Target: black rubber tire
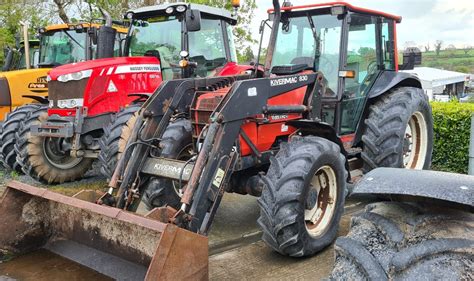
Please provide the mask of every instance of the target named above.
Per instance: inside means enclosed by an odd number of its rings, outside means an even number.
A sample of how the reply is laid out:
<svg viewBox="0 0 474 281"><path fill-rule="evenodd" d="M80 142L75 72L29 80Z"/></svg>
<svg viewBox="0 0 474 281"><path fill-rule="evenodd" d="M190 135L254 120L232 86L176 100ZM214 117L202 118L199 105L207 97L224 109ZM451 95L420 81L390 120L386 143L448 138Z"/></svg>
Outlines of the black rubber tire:
<svg viewBox="0 0 474 281"><path fill-rule="evenodd" d="M364 212L352 218L350 230L347 236L338 238L335 244L336 259L334 268L330 278L334 280L460 280L472 280L472 270L474 263L474 214L458 210L411 203L389 202L379 202L368 205Z"/></svg>
<svg viewBox="0 0 474 281"><path fill-rule="evenodd" d="M109 180L112 176L118 161L126 146L128 140L136 120L136 115L142 104L135 104L127 107L118 112L114 117L112 121L104 130L104 134L100 140L99 144L100 146L100 152L98 158L100 165L100 173Z"/></svg>
<svg viewBox="0 0 474 281"><path fill-rule="evenodd" d="M431 108L428 98L422 89L410 87L401 87L395 89L379 98L374 104L370 106L368 118L365 121L365 130L362 137L363 149L361 156L364 162L364 173L378 167L386 167L403 168L403 149L405 132L409 119L415 112L419 112L423 115L427 128L427 136L426 155L423 165L423 169L429 169L431 162L431 158L433 147L433 121L431 112Z"/></svg>
<svg viewBox="0 0 474 281"><path fill-rule="evenodd" d="M44 106L40 104L27 104L22 106L18 107L13 111L11 113L7 114L3 123L1 126L0 143L0 161L5 168L13 170L19 173L22 173L21 167L16 160L16 153L14 147L16 140L16 134L20 127L20 123L25 119L28 113Z"/></svg>
<svg viewBox="0 0 474 281"><path fill-rule="evenodd" d="M31 125L39 123L47 118L46 107L42 107L32 111L31 111L21 123L20 128L16 135L17 142L15 144L15 150L17 154L17 161L21 166L24 173L34 179L47 184L58 184L77 180L83 177L86 172L91 168L94 159L88 158L83 158L82 161L75 166L69 169L61 169L51 164L45 155L43 145L45 137L31 136L30 133L30 129Z"/></svg>
<svg viewBox="0 0 474 281"><path fill-rule="evenodd" d="M262 194L258 201L261 210L258 222L263 231L263 239L269 247L282 254L297 257L313 255L327 246L335 239L345 200L344 195L347 176L347 171L345 167L345 158L341 153L338 145L326 139L312 136L294 136L289 143L283 143L276 157L272 158L268 173L261 178L264 184ZM310 182L318 169L324 166L330 166L336 176L336 200L333 214L320 236L311 236L306 228L304 215L306 202L310 188Z"/></svg>
<svg viewBox="0 0 474 281"><path fill-rule="evenodd" d="M192 125L189 119L181 118L170 123L164 133L160 145L161 149L160 156L165 158L176 159L180 156L185 149L189 149L189 147L192 143ZM151 177L144 188L144 193L142 199L146 206L150 209L154 207L170 206L174 208L179 208L180 201L180 197L176 192L173 185L173 180L164 178Z"/></svg>

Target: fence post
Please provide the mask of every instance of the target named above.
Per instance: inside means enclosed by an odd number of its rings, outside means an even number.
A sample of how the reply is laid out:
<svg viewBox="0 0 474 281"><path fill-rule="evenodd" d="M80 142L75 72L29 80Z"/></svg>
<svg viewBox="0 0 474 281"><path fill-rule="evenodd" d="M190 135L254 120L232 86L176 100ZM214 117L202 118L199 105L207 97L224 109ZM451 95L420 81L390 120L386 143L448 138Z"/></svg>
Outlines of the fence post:
<svg viewBox="0 0 474 281"><path fill-rule="evenodd" d="M471 117L471 124L470 137L469 156L469 161L468 174L470 175L474 175L474 113Z"/></svg>

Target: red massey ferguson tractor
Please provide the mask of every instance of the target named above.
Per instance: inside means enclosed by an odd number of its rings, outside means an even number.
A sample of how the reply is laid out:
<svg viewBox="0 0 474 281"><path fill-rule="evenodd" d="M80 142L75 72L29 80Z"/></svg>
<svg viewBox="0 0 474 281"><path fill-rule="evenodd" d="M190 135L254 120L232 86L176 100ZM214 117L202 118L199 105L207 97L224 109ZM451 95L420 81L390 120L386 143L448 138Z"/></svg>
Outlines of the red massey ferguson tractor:
<svg viewBox="0 0 474 281"><path fill-rule="evenodd" d="M273 23L263 75L257 72L253 79L243 76L234 76L166 81L143 105L129 134L124 137L128 142L110 183L110 191L98 202L136 211L141 203L158 213L155 217L169 217L165 221L204 235L208 233L224 192L256 195L261 209L259 223L263 230L263 240L272 248L282 254L301 257L313 254L331 243L335 237L343 210L347 182L361 170L368 171L377 167L403 167L413 169L422 169L430 167L432 147L432 119L430 106L417 77L399 71L395 25L401 21L400 17L376 11L356 7L343 2L292 7L287 1L281 9L278 0L273 0L274 9L269 11L269 20L263 22L261 27ZM411 55L401 67L409 68L418 58Z"/></svg>
<svg viewBox="0 0 474 281"><path fill-rule="evenodd" d="M236 17L226 10L196 4L174 3L141 8L125 13L131 24L127 38L124 41L124 52L128 57L102 59L57 67L49 72L49 108L42 108L32 113L25 119L17 136L15 147L17 159L25 173L38 180L49 184L75 180L82 177L99 155L101 148L107 150L102 157L104 164L104 174L110 174L110 166L114 167L121 145L117 137L127 120L156 89L165 80L180 78L237 75L252 69L251 65L241 66L236 63L236 52L232 36L232 26L237 23Z"/></svg>

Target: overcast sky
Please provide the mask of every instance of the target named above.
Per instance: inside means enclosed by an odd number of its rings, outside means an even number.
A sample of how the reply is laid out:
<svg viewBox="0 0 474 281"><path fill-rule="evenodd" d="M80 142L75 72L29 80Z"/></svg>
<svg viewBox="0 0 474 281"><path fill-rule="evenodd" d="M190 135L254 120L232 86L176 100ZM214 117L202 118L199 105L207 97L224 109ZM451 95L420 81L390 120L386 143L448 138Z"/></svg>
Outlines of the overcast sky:
<svg viewBox="0 0 474 281"><path fill-rule="evenodd" d="M459 48L465 45L474 45L474 0L370 0L348 0L347 2L357 6L378 10L402 16L402 22L397 27L399 49L404 48L405 42L414 41L418 47L420 45L425 45L429 42L433 50L433 43L437 40L443 40L445 48L448 44L452 44ZM252 25L253 29L252 31L254 38L259 38L258 33L258 28L260 21L266 17L266 10L273 5L271 0L257 0L258 9L256 10ZM307 0L292 0L293 6L300 5L318 3L331 2L329 1Z"/></svg>

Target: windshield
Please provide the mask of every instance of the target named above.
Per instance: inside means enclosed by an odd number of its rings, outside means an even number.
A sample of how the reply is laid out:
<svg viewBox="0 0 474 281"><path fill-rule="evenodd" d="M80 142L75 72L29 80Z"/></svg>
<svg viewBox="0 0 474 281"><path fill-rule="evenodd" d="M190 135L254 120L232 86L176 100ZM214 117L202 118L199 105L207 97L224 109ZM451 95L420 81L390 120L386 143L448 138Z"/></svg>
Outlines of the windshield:
<svg viewBox="0 0 474 281"><path fill-rule="evenodd" d="M85 60L86 31L80 33L73 30L57 30L55 31L50 31L43 34L42 33L40 50L41 50L39 63L42 65L59 65L83 61Z"/></svg>
<svg viewBox="0 0 474 281"><path fill-rule="evenodd" d="M174 16L159 16L161 17L149 18L146 20L136 20L132 26L129 53L130 56L142 56L148 51L158 51L160 56L163 76L164 80L181 78L181 69L178 64L180 60L180 51L184 50L182 43L182 20ZM201 31L188 32L189 52L189 60L198 64L194 72L194 76L204 77L212 75L217 68L223 66L227 61L224 42L223 29L219 20L201 19Z"/></svg>
<svg viewBox="0 0 474 281"><path fill-rule="evenodd" d="M329 92L332 96L336 93L337 87L339 63L339 50L340 46L342 22L335 16L326 14L322 15L305 16L282 19L279 30L274 54L272 62L272 66L307 64L309 68L321 71L327 80L327 84Z"/></svg>

